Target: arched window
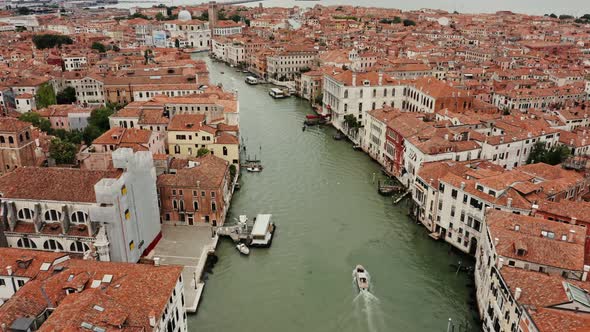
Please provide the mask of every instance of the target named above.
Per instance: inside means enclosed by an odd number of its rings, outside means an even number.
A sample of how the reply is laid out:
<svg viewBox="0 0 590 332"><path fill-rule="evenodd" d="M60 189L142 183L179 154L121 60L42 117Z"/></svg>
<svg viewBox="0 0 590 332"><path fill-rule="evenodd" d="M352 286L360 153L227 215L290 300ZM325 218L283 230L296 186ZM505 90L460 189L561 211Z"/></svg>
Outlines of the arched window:
<svg viewBox="0 0 590 332"><path fill-rule="evenodd" d="M46 240L43 245L43 248L47 250L58 250L63 251L63 247L60 243L55 240L51 239L47 240Z"/></svg>
<svg viewBox="0 0 590 332"><path fill-rule="evenodd" d="M85 243L78 241L74 241L70 246L70 251L73 252L82 252L82 253L90 250L89 246Z"/></svg>
<svg viewBox="0 0 590 332"><path fill-rule="evenodd" d="M35 243L31 240L27 238L22 238L17 241L17 247L22 248L36 249L37 247Z"/></svg>
<svg viewBox="0 0 590 332"><path fill-rule="evenodd" d="M47 210L44 215L44 220L50 222L55 222L60 220L61 218L61 214L59 211L55 210L51 209L53 210Z"/></svg>
<svg viewBox="0 0 590 332"><path fill-rule="evenodd" d="M28 208L22 208L24 209L20 209L17 214L18 218L21 219L29 220L34 218L34 211Z"/></svg>
<svg viewBox="0 0 590 332"><path fill-rule="evenodd" d="M228 152L227 147L224 146L223 149L223 155L226 156L228 155Z"/></svg>
<svg viewBox="0 0 590 332"><path fill-rule="evenodd" d="M12 144L14 143L14 140L12 136L9 136L8 139L9 143Z"/></svg>
<svg viewBox="0 0 590 332"><path fill-rule="evenodd" d="M88 214L82 211L77 211L71 214L71 221L74 223L86 223L86 222L88 219Z"/></svg>
<svg viewBox="0 0 590 332"><path fill-rule="evenodd" d="M5 143L5 139L4 136L0 136L0 143Z"/></svg>
<svg viewBox="0 0 590 332"><path fill-rule="evenodd" d="M19 141L22 142L23 140L23 135L21 134L19 134Z"/></svg>
<svg viewBox="0 0 590 332"><path fill-rule="evenodd" d="M25 131L25 136L26 140L29 140L30 139L30 135L28 131L26 133Z"/></svg>
<svg viewBox="0 0 590 332"><path fill-rule="evenodd" d="M344 98L348 98L348 90L345 90L344 93Z"/></svg>

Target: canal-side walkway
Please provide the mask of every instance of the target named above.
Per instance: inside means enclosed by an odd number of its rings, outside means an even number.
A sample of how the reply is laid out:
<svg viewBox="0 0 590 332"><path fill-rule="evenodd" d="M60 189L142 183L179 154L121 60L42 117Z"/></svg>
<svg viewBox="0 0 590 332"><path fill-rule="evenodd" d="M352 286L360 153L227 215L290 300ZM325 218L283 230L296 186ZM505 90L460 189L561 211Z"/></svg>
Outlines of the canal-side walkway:
<svg viewBox="0 0 590 332"><path fill-rule="evenodd" d="M185 303L185 308L187 312L192 313L196 312L198 307L205 283L201 278L209 254L213 254L218 242L218 236L212 237L212 230L210 225L206 224L197 226L184 226L162 225L162 238L150 255L152 259L159 259L159 264L164 265L180 265L184 267L182 274L184 287Z"/></svg>

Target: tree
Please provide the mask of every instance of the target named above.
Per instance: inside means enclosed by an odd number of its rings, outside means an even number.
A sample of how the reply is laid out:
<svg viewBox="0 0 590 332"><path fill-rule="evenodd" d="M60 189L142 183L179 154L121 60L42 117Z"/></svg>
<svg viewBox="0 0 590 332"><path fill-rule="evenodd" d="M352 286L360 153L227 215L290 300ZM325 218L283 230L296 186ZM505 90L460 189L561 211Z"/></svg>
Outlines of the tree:
<svg viewBox="0 0 590 332"><path fill-rule="evenodd" d="M32 40L36 47L36 48L41 49L60 47L64 44L73 44L73 40L70 37L61 35L53 34L39 34L33 36Z"/></svg>
<svg viewBox="0 0 590 332"><path fill-rule="evenodd" d="M31 14L31 12L30 8L26 7L20 7L17 9L17 13L20 15L27 15Z"/></svg>
<svg viewBox="0 0 590 332"><path fill-rule="evenodd" d="M34 112L29 112L22 114L19 118L19 120L31 123L34 126L47 133L51 132L51 124L49 120L40 116L38 113Z"/></svg>
<svg viewBox="0 0 590 332"><path fill-rule="evenodd" d="M387 24L398 24L402 23L402 19L400 17L396 16L392 19L384 18L379 21L380 23Z"/></svg>
<svg viewBox="0 0 590 332"><path fill-rule="evenodd" d="M205 148L200 148L197 152L197 157L205 156L206 155L210 153L210 150L209 150Z"/></svg>
<svg viewBox="0 0 590 332"><path fill-rule="evenodd" d="M562 20L574 19L572 18L575 18L571 15L561 14L563 15L559 15L559 19Z"/></svg>
<svg viewBox="0 0 590 332"><path fill-rule="evenodd" d="M120 51L120 47L116 45L112 45L112 48L111 48L114 52L118 52Z"/></svg>
<svg viewBox="0 0 590 332"><path fill-rule="evenodd" d="M36 95L36 103L38 108L44 108L50 105L53 105L57 103L56 96L52 85L48 83L43 83L39 88Z"/></svg>
<svg viewBox="0 0 590 332"><path fill-rule="evenodd" d="M549 17L554 18L558 18L556 14L553 13L549 15Z"/></svg>
<svg viewBox="0 0 590 332"><path fill-rule="evenodd" d="M137 12L135 13L134 14L129 16L130 19L137 18L141 18L147 20L151 19L147 16L141 13Z"/></svg>
<svg viewBox="0 0 590 332"><path fill-rule="evenodd" d="M205 21L209 21L209 16L208 11L203 11L201 15L197 18L200 20Z"/></svg>
<svg viewBox="0 0 590 332"><path fill-rule="evenodd" d="M77 148L75 144L62 140L59 138L55 138L51 140L49 148L49 154L51 158L55 159L56 164L73 164L76 159Z"/></svg>
<svg viewBox="0 0 590 332"><path fill-rule="evenodd" d="M83 141L88 145L90 144L104 132L94 125L88 125L81 134L82 138Z"/></svg>
<svg viewBox="0 0 590 332"><path fill-rule="evenodd" d="M105 53L107 50L104 44L103 44L99 42L94 42L91 47L91 49L97 50L100 53Z"/></svg>
<svg viewBox="0 0 590 332"><path fill-rule="evenodd" d="M417 24L412 20L408 19L404 19L403 21L403 25L406 26L414 26Z"/></svg>
<svg viewBox="0 0 590 332"><path fill-rule="evenodd" d="M67 87L62 91L57 94L56 97L57 104L71 104L75 102L76 102L77 98L76 96L76 92L75 88L71 87Z"/></svg>
<svg viewBox="0 0 590 332"><path fill-rule="evenodd" d="M157 13L155 17L156 19L156 20L160 21L164 21L166 18L163 14L159 12L160 13Z"/></svg>
<svg viewBox="0 0 590 332"><path fill-rule="evenodd" d="M345 115L344 122L349 132L351 131L356 132L361 126L361 122L357 120L355 116L352 114Z"/></svg>
<svg viewBox="0 0 590 332"><path fill-rule="evenodd" d="M552 165L556 165L561 163L568 158L570 153L569 149L565 146L555 146L547 149L545 142L537 142L533 147L529 156L527 160L527 164L536 163L540 162Z"/></svg>
<svg viewBox="0 0 590 332"><path fill-rule="evenodd" d="M110 127L109 120L109 116L113 114L117 106L110 104L106 104L108 106L100 107L92 111L90 116L88 120L89 125L95 126L99 131L104 132L111 128Z"/></svg>
<svg viewBox="0 0 590 332"><path fill-rule="evenodd" d="M230 176L232 181L232 183L234 179L237 172L237 168L236 168L235 164L231 164L229 167Z"/></svg>
<svg viewBox="0 0 590 332"><path fill-rule="evenodd" d="M230 16L229 19L237 23L241 21L242 19L242 17L241 16L237 14L234 14Z"/></svg>

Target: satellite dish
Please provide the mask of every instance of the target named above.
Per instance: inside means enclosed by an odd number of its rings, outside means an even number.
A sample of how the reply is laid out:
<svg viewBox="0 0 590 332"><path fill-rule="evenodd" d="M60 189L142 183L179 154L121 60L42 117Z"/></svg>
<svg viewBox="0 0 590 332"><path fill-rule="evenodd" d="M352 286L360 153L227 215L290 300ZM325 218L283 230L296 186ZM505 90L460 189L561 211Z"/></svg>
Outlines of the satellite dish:
<svg viewBox="0 0 590 332"><path fill-rule="evenodd" d="M438 19L438 23L442 26L448 26L450 21L449 20L449 19L445 17L442 17Z"/></svg>

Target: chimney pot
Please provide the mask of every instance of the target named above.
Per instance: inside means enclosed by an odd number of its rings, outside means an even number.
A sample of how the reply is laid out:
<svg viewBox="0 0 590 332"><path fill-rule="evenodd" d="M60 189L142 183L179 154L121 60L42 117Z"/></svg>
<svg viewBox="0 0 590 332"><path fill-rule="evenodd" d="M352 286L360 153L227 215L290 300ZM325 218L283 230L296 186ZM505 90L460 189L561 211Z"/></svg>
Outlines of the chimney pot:
<svg viewBox="0 0 590 332"><path fill-rule="evenodd" d="M521 295L522 289L518 287L515 289L515 293L514 297L516 301L518 301Z"/></svg>
<svg viewBox="0 0 590 332"><path fill-rule="evenodd" d="M499 258L498 263L498 270L499 270L503 267L504 261L504 259L503 258Z"/></svg>
<svg viewBox="0 0 590 332"><path fill-rule="evenodd" d="M569 243L573 243L574 242L575 230L570 230L568 234L568 241Z"/></svg>
<svg viewBox="0 0 590 332"><path fill-rule="evenodd" d="M151 327L155 327L156 325L156 320L155 313L152 309L152 311L150 311L149 316L149 323Z"/></svg>
<svg viewBox="0 0 590 332"><path fill-rule="evenodd" d="M12 266L8 266L6 267L7 273L8 276L12 276L13 272L12 270Z"/></svg>
<svg viewBox="0 0 590 332"><path fill-rule="evenodd" d="M586 282L588 277L588 273L590 272L590 266L586 265L584 265L583 270L582 281Z"/></svg>

